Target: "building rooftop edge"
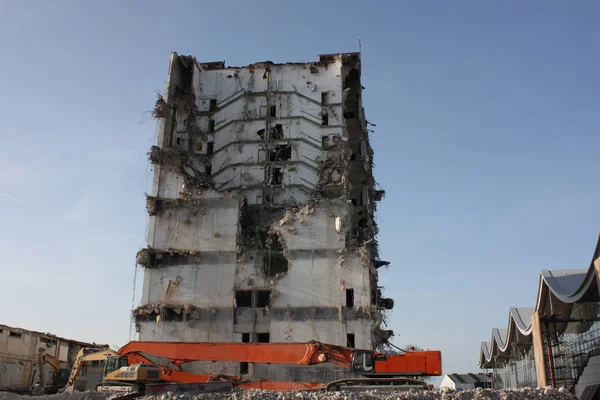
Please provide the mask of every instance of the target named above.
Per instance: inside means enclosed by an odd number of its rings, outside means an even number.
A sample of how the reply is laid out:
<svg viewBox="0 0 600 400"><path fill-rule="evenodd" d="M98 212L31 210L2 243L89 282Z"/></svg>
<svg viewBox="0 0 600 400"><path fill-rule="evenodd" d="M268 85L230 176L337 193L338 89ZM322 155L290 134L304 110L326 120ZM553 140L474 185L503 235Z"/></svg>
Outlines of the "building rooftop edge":
<svg viewBox="0 0 600 400"><path fill-rule="evenodd" d="M355 58L359 62L361 58L361 52L344 52L323 54L319 54L316 61L296 62L288 62L276 63L272 61L261 61L243 66L226 66L225 60L219 61L199 61L195 56L179 54L176 52L171 53L178 57L188 57L193 58L197 65L207 70L217 70L238 69L254 67L260 67L266 65L276 66L293 65L300 65L304 66L309 65L323 65L331 63L335 61L337 57Z"/></svg>
<svg viewBox="0 0 600 400"><path fill-rule="evenodd" d="M101 347L109 347L109 344L101 344L93 342L86 342L78 340L66 338L49 333L45 332L36 331L23 328L15 327L3 324L0 324L0 328L16 331L39 335L49 338L61 340L84 345L91 345Z"/></svg>

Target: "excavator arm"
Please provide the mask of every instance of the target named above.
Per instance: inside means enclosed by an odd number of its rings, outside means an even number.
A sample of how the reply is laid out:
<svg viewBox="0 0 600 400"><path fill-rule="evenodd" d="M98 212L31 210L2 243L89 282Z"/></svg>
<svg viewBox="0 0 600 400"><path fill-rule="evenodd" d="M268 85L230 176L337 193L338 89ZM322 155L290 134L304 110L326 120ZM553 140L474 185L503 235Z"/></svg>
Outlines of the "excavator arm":
<svg viewBox="0 0 600 400"><path fill-rule="evenodd" d="M93 361L105 361L108 356L117 356L120 354L111 350L103 350L90 353L86 355L86 353L89 349L82 348L78 353L75 360L68 379L65 389L71 389L74 384L78 374L82 367L84 362Z"/></svg>
<svg viewBox="0 0 600 400"><path fill-rule="evenodd" d="M162 380L167 381L194 383L200 383L209 382L217 377L213 374L199 374L182 371L163 366L159 366L161 377ZM131 365L142 363L141 364L153 365L154 363L150 359L139 353L132 352L127 354L128 364ZM241 377L237 376L232 376L228 378L235 380L241 380Z"/></svg>
<svg viewBox="0 0 600 400"><path fill-rule="evenodd" d="M327 386L323 383L278 381L264 380L243 381L241 376L226 376L211 374L199 374L182 371L163 366L159 366L162 381L169 382L192 383L202 383L220 381L226 380L235 382L237 387L244 390L257 389L279 391L291 391L306 390L323 389ZM129 365L140 363L151 365L155 363L140 353L134 351L135 347L129 347L129 353L126 353ZM121 354L124 354L124 350L120 349ZM151 349L145 349L146 352ZM152 349L154 351L161 349Z"/></svg>
<svg viewBox="0 0 600 400"><path fill-rule="evenodd" d="M32 388L32 394L39 394L43 393L46 389L46 377L44 367L45 363L49 365L53 368L54 372L54 377L51 386L55 385L60 374L60 361L55 357L49 354L47 354L45 348L39 348L38 356L39 374L39 383Z"/></svg>
<svg viewBox="0 0 600 400"><path fill-rule="evenodd" d="M402 354L386 355L370 351L313 342L305 343L228 343L133 341L121 348L119 353L130 358L140 357L144 354L164 357L176 366L196 361L264 363L268 364L309 365L324 363L332 363L364 376L370 376L374 375L391 377L404 375L419 376L440 376L442 371L441 358L441 352L433 350L423 351L409 351Z"/></svg>
<svg viewBox="0 0 600 400"><path fill-rule="evenodd" d="M418 388L426 388L427 384L417 377L422 376L436 376L441 374L441 353L437 351L415 351L391 355L387 355L370 351L313 342L305 343L245 343L132 341L119 350L119 355L127 357L128 365L143 364L156 366L160 372L161 387L176 383L180 385L191 385L221 381L231 381L235 387L242 389L257 388L284 391L320 389L334 390L344 385L376 385L374 387L403 385ZM242 377L192 373L181 370L182 365L196 361L235 362L298 365L306 366L324 363L331 363L349 370L355 376L327 383L275 381L260 379L243 381ZM151 360L158 357L168 360L175 368L159 365Z"/></svg>
<svg viewBox="0 0 600 400"><path fill-rule="evenodd" d="M223 343L207 342L209 343L133 341L127 344L119 350L119 354L127 356L143 353L164 357L177 366L194 361L245 362L275 364L287 364L310 365L328 362L347 368L351 366L353 350L339 346L317 343Z"/></svg>
<svg viewBox="0 0 600 400"><path fill-rule="evenodd" d="M41 352L40 367L42 367L44 362L50 365L54 370L57 375L60 371L60 364L59 360L52 356L44 352Z"/></svg>

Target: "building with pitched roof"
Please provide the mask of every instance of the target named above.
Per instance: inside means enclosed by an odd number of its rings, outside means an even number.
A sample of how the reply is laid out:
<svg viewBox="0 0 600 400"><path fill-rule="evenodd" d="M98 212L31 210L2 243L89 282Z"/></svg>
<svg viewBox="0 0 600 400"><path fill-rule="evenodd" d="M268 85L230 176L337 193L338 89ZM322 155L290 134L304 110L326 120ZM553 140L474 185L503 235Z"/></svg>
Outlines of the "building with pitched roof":
<svg viewBox="0 0 600 400"><path fill-rule="evenodd" d="M440 385L440 388L448 388L456 390L470 390L478 388L492 388L492 374L475 373L460 374L454 373L445 375Z"/></svg>

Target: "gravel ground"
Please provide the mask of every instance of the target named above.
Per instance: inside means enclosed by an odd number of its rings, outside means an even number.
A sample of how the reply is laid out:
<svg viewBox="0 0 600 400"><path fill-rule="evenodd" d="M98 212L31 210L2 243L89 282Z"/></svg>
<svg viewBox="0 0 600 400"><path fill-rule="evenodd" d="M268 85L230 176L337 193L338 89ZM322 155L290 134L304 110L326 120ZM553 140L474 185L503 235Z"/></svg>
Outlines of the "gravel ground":
<svg viewBox="0 0 600 400"><path fill-rule="evenodd" d="M232 393L217 393L193 395L189 394L172 395L171 393L145 397L144 400L356 400L361 399L374 400L491 400L549 399L554 400L575 400L576 396L562 389L540 389L471 390L467 391L440 390L426 391L397 392L393 393L372 391L360 392L307 392L285 393L256 390L244 391L236 391Z"/></svg>
<svg viewBox="0 0 600 400"><path fill-rule="evenodd" d="M0 400L106 400L109 396L105 394L97 392L76 392L72 394L60 394L37 396L20 395L12 393L0 391Z"/></svg>
<svg viewBox="0 0 600 400"><path fill-rule="evenodd" d="M442 390L387 393L374 391L358 392L304 392L286 393L257 390L227 392L223 393L199 394L186 393L182 394L174 394L170 393L144 397L139 400L356 400L360 399L373 400L488 400L522 400L529 399L576 400L575 396L562 389L547 389L529 389L479 390L462 391ZM40 396L22 396L5 392L0 392L0 400L111 400L112 396L95 392L78 392L71 394L63 394Z"/></svg>

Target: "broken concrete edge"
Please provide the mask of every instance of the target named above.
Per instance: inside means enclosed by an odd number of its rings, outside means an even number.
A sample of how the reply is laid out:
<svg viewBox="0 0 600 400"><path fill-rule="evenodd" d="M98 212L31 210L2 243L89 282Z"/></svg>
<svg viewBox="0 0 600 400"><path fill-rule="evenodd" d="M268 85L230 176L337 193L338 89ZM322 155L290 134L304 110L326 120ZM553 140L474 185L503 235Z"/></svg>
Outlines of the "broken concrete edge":
<svg viewBox="0 0 600 400"><path fill-rule="evenodd" d="M166 109L168 107L169 107L165 101L162 95L159 94L154 107L151 114L154 119L160 119L165 117Z"/></svg>
<svg viewBox="0 0 600 400"><path fill-rule="evenodd" d="M208 208L212 207L211 202L227 199L231 199L235 197L225 192L218 192L222 197L218 199L210 199L210 202L206 199L198 199L193 197L181 198L166 198L154 196L146 194L146 209L149 215L152 216L162 215L163 212L171 208L184 207L190 209L191 215L195 216L199 214L205 215Z"/></svg>
<svg viewBox="0 0 600 400"><path fill-rule="evenodd" d="M154 145L148 153L148 157L152 164L170 165L179 168L180 168L190 163L190 158L187 152L174 149L162 149L158 146ZM194 154L194 159L201 161L206 165L210 164L211 160L210 155L202 154Z"/></svg>
<svg viewBox="0 0 600 400"><path fill-rule="evenodd" d="M307 69L314 73L319 73L313 67L321 66L326 67L334 62L341 61L342 65L354 65L359 67L361 60L359 52L342 53L322 54L318 55L317 61L311 62L293 62L277 63L270 61L263 61L250 64L243 66L226 66L225 61L209 62L199 62L194 56L188 55L180 55L173 51L174 58L185 63L184 68L190 68L192 64L196 65L202 71L217 69L231 70L242 69L263 68L273 66L293 65Z"/></svg>
<svg viewBox="0 0 600 400"><path fill-rule="evenodd" d="M287 320L292 321L328 320L333 316L341 320L359 320L364 319L382 321L382 309L376 306L348 307L293 307L289 306L281 307L275 307L271 305L278 295L277 291L270 291L269 305L265 307L237 307L235 303L235 296L232 296L232 305L219 307L211 306L197 306L189 304L154 303L142 305L131 312L136 322L182 321L199 320L217 318L217 315L244 312L248 310L260 311L266 317L276 320L283 321Z"/></svg>

